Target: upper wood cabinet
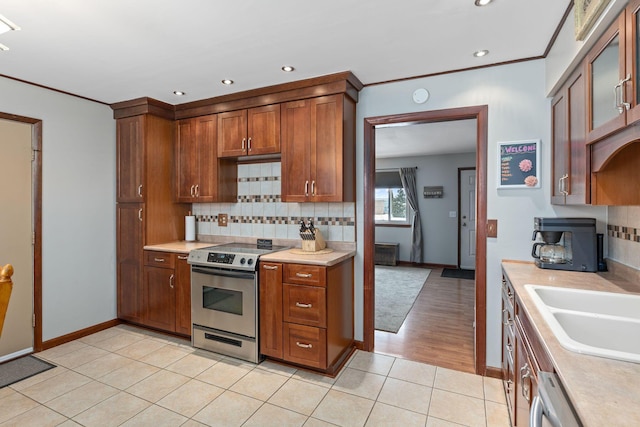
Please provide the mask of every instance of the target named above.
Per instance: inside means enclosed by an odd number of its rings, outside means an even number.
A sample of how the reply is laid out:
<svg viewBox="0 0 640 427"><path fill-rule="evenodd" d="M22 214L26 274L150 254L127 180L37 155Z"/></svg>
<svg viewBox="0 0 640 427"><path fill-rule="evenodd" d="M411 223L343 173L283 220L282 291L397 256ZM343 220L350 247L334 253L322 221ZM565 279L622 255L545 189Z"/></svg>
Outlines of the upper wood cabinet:
<svg viewBox="0 0 640 427"><path fill-rule="evenodd" d="M282 202L346 202L355 200L355 102L341 94L289 102L282 105Z"/></svg>
<svg viewBox="0 0 640 427"><path fill-rule="evenodd" d="M598 40L587 56L586 68L588 85L587 136L587 142L593 142L613 133L640 119L640 67L638 67L639 39L639 31L640 23L638 15L640 8L640 0L631 0L626 9Z"/></svg>
<svg viewBox="0 0 640 427"><path fill-rule="evenodd" d="M218 157L236 157L253 155L276 154L280 152L280 106L276 104L242 110L226 112L218 114Z"/></svg>
<svg viewBox="0 0 640 427"><path fill-rule="evenodd" d="M589 162L586 141L586 124L585 81L582 68L579 68L567 81L552 101L552 164L552 190L551 203L556 204L586 204L590 202L590 182L588 172Z"/></svg>
<svg viewBox="0 0 640 427"><path fill-rule="evenodd" d="M235 163L230 160L220 160L217 156L217 133L218 119L216 114L189 119L179 120L177 126L176 149L176 198L177 202L200 203L207 203L220 201L235 202L237 195L235 180L237 176L237 169Z"/></svg>
<svg viewBox="0 0 640 427"><path fill-rule="evenodd" d="M145 154L143 134L146 120L144 116L139 116L129 117L117 120L117 162L118 166L117 171L117 202L143 202L145 193L143 178L145 175L143 158Z"/></svg>

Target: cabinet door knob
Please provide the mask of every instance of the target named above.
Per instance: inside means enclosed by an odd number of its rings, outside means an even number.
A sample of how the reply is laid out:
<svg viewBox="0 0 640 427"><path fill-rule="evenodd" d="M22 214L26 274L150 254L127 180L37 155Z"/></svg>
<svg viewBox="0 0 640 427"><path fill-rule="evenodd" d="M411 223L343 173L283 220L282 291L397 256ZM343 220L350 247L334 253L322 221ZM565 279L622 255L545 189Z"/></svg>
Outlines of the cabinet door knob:
<svg viewBox="0 0 640 427"><path fill-rule="evenodd" d="M241 148L244 152L245 148L246 138L243 138L241 144Z"/></svg>
<svg viewBox="0 0 640 427"><path fill-rule="evenodd" d="M251 143L251 137L248 138L247 148L248 146L248 151L251 151L252 150Z"/></svg>
<svg viewBox="0 0 640 427"><path fill-rule="evenodd" d="M315 196L315 180L313 180L311 184L311 192L312 196Z"/></svg>
<svg viewBox="0 0 640 427"><path fill-rule="evenodd" d="M309 183L308 179L306 182L305 180L305 187L304 192L306 197L307 196L308 198L309 194L308 189Z"/></svg>
<svg viewBox="0 0 640 427"><path fill-rule="evenodd" d="M171 274L170 278L169 279L169 284L171 289L174 289L174 283L173 285L174 278L174 274Z"/></svg>
<svg viewBox="0 0 640 427"><path fill-rule="evenodd" d="M138 187L137 191L138 197L143 197L142 194L143 185L141 183Z"/></svg>
<svg viewBox="0 0 640 427"><path fill-rule="evenodd" d="M138 218L141 223L143 221L142 216L142 212L143 212L142 208L140 208L138 214Z"/></svg>

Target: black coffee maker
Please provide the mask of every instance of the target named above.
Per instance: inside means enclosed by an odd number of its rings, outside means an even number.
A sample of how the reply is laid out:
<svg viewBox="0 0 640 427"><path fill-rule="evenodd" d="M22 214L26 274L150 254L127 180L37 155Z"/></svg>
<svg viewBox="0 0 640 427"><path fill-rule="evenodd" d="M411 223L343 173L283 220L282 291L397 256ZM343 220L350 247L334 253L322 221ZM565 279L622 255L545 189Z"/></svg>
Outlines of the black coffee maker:
<svg viewBox="0 0 640 427"><path fill-rule="evenodd" d="M532 250L532 256L535 260L535 264L540 268L575 271L594 272L598 270L597 253L597 245L596 222L595 218L547 218L535 217L534 222L534 229L532 240L536 240L538 234L542 240L534 243Z"/></svg>

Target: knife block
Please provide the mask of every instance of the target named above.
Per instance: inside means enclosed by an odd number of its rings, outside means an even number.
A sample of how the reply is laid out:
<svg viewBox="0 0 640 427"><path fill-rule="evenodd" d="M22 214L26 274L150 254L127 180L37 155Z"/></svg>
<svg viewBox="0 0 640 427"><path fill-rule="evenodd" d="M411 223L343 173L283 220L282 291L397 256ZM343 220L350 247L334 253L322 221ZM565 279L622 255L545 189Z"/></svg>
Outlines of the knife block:
<svg viewBox="0 0 640 427"><path fill-rule="evenodd" d="M323 237L321 232L317 229L315 229L313 235L315 240L302 240L302 250L309 252L315 252L326 248L326 243Z"/></svg>

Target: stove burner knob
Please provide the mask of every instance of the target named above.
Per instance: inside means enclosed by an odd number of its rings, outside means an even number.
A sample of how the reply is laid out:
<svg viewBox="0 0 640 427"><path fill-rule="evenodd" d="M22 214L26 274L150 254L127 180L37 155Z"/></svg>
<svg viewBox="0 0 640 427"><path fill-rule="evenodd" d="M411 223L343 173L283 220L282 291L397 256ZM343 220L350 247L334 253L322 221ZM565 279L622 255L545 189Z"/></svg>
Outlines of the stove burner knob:
<svg viewBox="0 0 640 427"><path fill-rule="evenodd" d="M249 259L248 259L247 263L248 265L252 265L253 263L253 259L251 258Z"/></svg>
<svg viewBox="0 0 640 427"><path fill-rule="evenodd" d="M246 260L245 258L241 258L240 260L240 264L243 265L245 264Z"/></svg>

